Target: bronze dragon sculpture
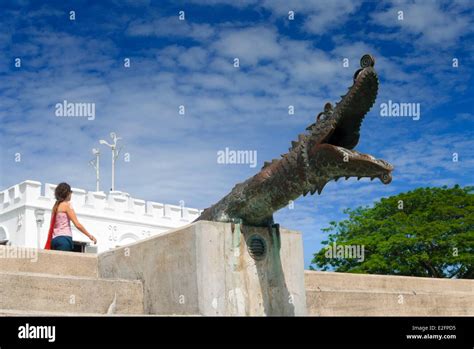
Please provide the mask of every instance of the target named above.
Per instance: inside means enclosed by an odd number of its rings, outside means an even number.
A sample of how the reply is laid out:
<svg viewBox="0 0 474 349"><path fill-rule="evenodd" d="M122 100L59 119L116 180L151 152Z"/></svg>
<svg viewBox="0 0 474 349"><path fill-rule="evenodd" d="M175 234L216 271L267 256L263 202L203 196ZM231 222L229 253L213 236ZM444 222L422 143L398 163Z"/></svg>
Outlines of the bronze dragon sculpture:
<svg viewBox="0 0 474 349"><path fill-rule="evenodd" d="M359 130L364 117L376 100L378 85L378 78L374 68L375 60L371 55L364 55L360 62L361 68L355 72L352 85L349 90L334 107L329 103L325 104L324 111L317 116L316 122L307 127L307 133L300 134L297 141L293 141L288 153L282 154L281 158L265 163L261 171L244 182L236 185L231 192L214 205L206 209L196 220L204 220L224 222L240 222L247 225L258 226L271 226L273 222L273 213L289 204L290 200L294 200L302 195L320 193L329 181L341 178L357 177L379 178L383 184L391 183L393 166L387 162L352 149L357 145L360 135Z"/></svg>

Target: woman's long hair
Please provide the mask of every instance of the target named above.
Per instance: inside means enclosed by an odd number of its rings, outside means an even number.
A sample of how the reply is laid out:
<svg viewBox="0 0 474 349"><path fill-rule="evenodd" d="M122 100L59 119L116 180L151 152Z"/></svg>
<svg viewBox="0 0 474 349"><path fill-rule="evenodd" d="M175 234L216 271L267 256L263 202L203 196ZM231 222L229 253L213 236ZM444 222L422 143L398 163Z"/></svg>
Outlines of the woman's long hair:
<svg viewBox="0 0 474 349"><path fill-rule="evenodd" d="M55 190L55 194L56 202L53 207L53 213L56 213L59 205L60 203L65 201L72 192L70 185L64 182L61 183L56 186Z"/></svg>

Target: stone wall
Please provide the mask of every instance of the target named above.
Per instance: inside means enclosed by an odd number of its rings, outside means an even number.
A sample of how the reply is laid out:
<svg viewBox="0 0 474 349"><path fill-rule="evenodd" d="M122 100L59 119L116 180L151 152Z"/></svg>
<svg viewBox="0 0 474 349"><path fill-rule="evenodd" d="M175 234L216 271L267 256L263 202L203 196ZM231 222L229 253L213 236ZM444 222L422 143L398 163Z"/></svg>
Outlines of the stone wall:
<svg viewBox="0 0 474 349"><path fill-rule="evenodd" d="M46 312L48 309L73 314L97 313L104 314L118 293L119 312L167 315L273 315L296 316L300 315L325 316L474 316L474 280L460 280L326 272L304 271L302 238L300 233L284 229L255 228L216 222L200 221L183 227L99 254L85 254L31 249L35 255L10 255L5 252L15 247L0 246L0 300L0 314L32 314L36 311ZM64 294L80 292L78 307L68 306L68 298L46 297L59 290ZM50 306L51 298L55 302Z"/></svg>
<svg viewBox="0 0 474 349"><path fill-rule="evenodd" d="M316 316L458 316L467 315L474 316L474 280L445 279L359 274L329 272L305 271L305 280L308 314Z"/></svg>
<svg viewBox="0 0 474 349"><path fill-rule="evenodd" d="M275 228L271 233L268 228L253 228L230 224L205 221L200 221L190 225L122 247L108 251L99 255L99 275L103 278L137 279L143 281L144 291L145 313L169 315L175 314L188 315L306 315L306 303L304 285L304 268L302 238L300 233L282 229L279 234ZM262 246L264 246L264 254L259 254Z"/></svg>

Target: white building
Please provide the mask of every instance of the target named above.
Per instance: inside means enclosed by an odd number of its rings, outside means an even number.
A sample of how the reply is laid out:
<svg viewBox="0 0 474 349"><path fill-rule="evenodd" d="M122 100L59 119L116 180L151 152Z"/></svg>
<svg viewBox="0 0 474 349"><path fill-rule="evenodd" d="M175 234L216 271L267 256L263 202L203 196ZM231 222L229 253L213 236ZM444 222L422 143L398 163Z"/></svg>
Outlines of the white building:
<svg viewBox="0 0 474 349"><path fill-rule="evenodd" d="M89 232L97 238L97 249L86 247L91 252L101 252L122 245L165 232L170 229L182 226L190 223L200 215L201 210L131 198L129 194L117 191L108 193L87 191L82 189L72 188L73 192L71 202L80 222L84 225ZM52 208L55 202L54 193L56 185L28 180L0 192L0 243L18 246L28 247L43 248L46 241L50 223ZM72 222L73 240L80 246L91 241L73 226Z"/></svg>

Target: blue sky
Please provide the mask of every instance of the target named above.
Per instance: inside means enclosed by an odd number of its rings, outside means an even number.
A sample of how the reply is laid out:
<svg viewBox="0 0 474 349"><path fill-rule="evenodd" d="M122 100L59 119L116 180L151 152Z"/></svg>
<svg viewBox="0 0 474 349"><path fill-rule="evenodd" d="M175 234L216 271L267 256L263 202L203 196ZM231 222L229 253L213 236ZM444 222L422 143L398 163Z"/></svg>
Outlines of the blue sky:
<svg viewBox="0 0 474 349"><path fill-rule="evenodd" d="M264 162L286 152L292 140L311 123L327 101L336 102L350 85L360 57L366 53L374 54L380 81L379 94L375 105L364 121L357 149L394 163L393 183L386 186L377 181L351 179L328 184L322 194L298 199L292 211L286 207L277 213L276 218L283 226L303 232L306 267L326 236L321 230L332 220L342 220L344 208L371 204L382 197L422 186L471 185L474 160L473 115L473 3L469 1L242 1L210 0L182 2L120 1L2 1L0 15L0 133L1 157L0 187L4 188L27 179L53 183L66 181L75 187L94 190L96 173L87 163L92 157L90 150L113 130L123 137L124 152L131 154L129 163L120 158L117 167L117 188L143 199L176 204L182 199L188 207L206 208L224 196L235 184L254 174ZM54 105L63 101L96 103L96 119L56 117ZM380 116L380 104L390 101L401 103L420 103L421 119L416 121L409 117L389 118ZM218 164L216 154L227 147L238 150L257 150L258 166ZM103 187L110 187L109 151L101 147L104 154L101 167ZM178 13L185 10L185 21L178 21ZM295 106L295 115L288 115L288 105ZM295 20L288 20L288 11L295 11ZM185 116L178 113L179 105L185 105ZM124 58L130 58L131 67L124 68ZM342 67L343 58L349 58L349 68ZM241 61L239 69L232 66L236 57ZM76 20L69 20L69 11L75 11ZM21 58L21 68L15 67L15 58ZM21 153L21 162L15 162L15 153ZM403 11L404 21L398 20L398 11ZM459 161L453 163L453 153L458 153ZM453 67L453 58L458 58L459 66Z"/></svg>

